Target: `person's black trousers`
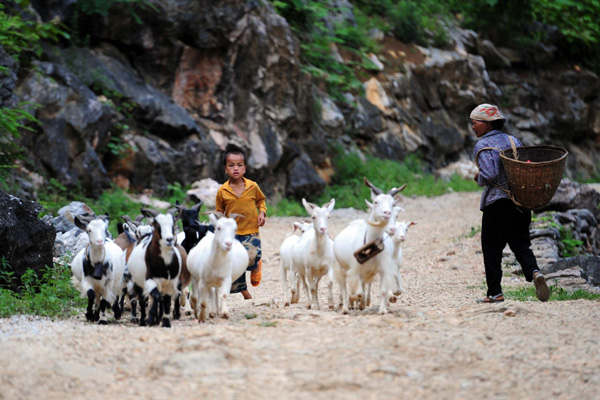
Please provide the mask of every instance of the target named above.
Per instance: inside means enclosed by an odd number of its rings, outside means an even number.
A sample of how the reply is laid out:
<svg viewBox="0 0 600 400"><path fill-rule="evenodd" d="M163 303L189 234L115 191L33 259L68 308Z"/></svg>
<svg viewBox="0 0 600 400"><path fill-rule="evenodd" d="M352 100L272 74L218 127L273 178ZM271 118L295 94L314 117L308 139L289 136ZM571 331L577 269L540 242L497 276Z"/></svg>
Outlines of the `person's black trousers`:
<svg viewBox="0 0 600 400"><path fill-rule="evenodd" d="M501 265L503 248L508 244L520 265L528 282L532 281L534 271L538 269L536 258L532 251L529 230L531 219L531 211L517 207L510 199L500 199L483 209L481 241L488 289L487 296L493 296L502 293L501 283L502 275Z"/></svg>

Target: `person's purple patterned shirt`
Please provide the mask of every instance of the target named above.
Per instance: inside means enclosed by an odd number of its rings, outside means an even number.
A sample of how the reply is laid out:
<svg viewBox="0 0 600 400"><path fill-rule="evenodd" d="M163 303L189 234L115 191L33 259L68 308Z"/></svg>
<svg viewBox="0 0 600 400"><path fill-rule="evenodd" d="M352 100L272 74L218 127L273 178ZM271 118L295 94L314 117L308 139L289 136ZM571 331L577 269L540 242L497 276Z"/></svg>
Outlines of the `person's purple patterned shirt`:
<svg viewBox="0 0 600 400"><path fill-rule="evenodd" d="M484 150L478 155L479 169L478 185L485 186L480 203L480 211L489 205L502 198L510 198L508 194L500 189L491 185L494 184L505 189L509 188L505 171L500 158L500 150ZM509 135L498 130L494 130L487 133L479 139L474 148L473 157L475 158L479 150L486 147L494 147L503 150L511 147L509 137ZM517 147L523 146L522 142L513 136L513 141Z"/></svg>

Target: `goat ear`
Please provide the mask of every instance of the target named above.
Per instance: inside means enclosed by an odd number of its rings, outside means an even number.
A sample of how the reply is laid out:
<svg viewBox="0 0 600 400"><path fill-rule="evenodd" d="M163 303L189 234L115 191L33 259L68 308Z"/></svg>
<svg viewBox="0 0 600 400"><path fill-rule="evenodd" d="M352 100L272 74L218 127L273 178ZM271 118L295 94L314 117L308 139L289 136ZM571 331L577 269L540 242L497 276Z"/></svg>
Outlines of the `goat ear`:
<svg viewBox="0 0 600 400"><path fill-rule="evenodd" d="M294 222L293 225L293 232L297 231L295 230L297 229L301 229L302 224L298 222Z"/></svg>
<svg viewBox="0 0 600 400"><path fill-rule="evenodd" d="M168 215L169 214L175 219L179 217L178 210L177 208L172 208L167 211Z"/></svg>
<svg viewBox="0 0 600 400"><path fill-rule="evenodd" d="M329 213L331 213L332 212L335 205L335 199L331 199L329 202L323 205L323 208L327 208Z"/></svg>
<svg viewBox="0 0 600 400"><path fill-rule="evenodd" d="M372 209L373 208L373 204L366 199L365 198L365 202L367 205L368 209Z"/></svg>
<svg viewBox="0 0 600 400"><path fill-rule="evenodd" d="M229 216L229 218L244 218L247 216L240 214L234 213L230 213Z"/></svg>
<svg viewBox="0 0 600 400"><path fill-rule="evenodd" d="M220 218L224 217L226 215L223 212L216 211L208 213L209 217L210 215L214 215L217 219Z"/></svg>
<svg viewBox="0 0 600 400"><path fill-rule="evenodd" d="M86 230L87 224L90 221L81 220L79 215L74 217L74 222L77 227L83 230Z"/></svg>
<svg viewBox="0 0 600 400"><path fill-rule="evenodd" d="M303 197L302 202L302 203L309 215L313 214L312 213L312 210L317 206L309 202L307 202Z"/></svg>
<svg viewBox="0 0 600 400"><path fill-rule="evenodd" d="M131 217L128 215L123 215L122 217L121 215L121 218L124 222L129 223L127 222L132 222Z"/></svg>
<svg viewBox="0 0 600 400"><path fill-rule="evenodd" d="M135 219L135 222L140 223L141 223L144 217L144 215L140 215L142 214L138 215L137 215Z"/></svg>
<svg viewBox="0 0 600 400"><path fill-rule="evenodd" d="M209 220L212 225L216 227L218 221L219 215L218 217L217 212L213 212L215 213L211 213L207 216L209 216ZM223 213L218 213L221 214Z"/></svg>

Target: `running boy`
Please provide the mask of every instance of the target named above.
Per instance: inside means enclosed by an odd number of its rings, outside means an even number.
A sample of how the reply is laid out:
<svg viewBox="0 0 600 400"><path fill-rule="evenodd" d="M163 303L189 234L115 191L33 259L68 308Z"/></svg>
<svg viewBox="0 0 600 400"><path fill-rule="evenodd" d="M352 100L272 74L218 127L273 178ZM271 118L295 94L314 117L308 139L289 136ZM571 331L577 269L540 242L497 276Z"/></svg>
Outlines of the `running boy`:
<svg viewBox="0 0 600 400"><path fill-rule="evenodd" d="M258 286L261 280L262 271L261 250L261 245L259 233L259 227L265 226L266 208L265 196L256 183L244 177L246 170L246 156L243 150L236 145L230 144L225 148L224 162L225 172L229 178L219 189L216 196L216 212L222 212L228 217L232 212L245 216L236 220L237 224L236 238L241 242L248 251L250 260L247 270L251 271L250 279L252 286ZM232 284L231 293L241 292L245 299L252 299L251 295L247 289L245 273Z"/></svg>

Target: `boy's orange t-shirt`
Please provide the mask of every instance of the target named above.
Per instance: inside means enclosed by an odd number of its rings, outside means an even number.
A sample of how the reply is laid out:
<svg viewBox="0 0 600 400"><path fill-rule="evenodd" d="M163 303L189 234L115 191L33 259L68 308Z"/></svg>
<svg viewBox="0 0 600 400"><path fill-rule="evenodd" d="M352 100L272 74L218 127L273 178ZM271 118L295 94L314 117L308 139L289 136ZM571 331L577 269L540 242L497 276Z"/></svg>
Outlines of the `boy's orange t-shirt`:
<svg viewBox="0 0 600 400"><path fill-rule="evenodd" d="M266 197L260 189L257 183L246 178L242 178L245 184L245 188L240 197L236 196L228 180L219 188L216 197L216 212L223 212L227 217L232 213L244 215L245 217L236 218L237 228L236 234L241 235L246 235L259 232L258 221L258 214L261 210L266 214Z"/></svg>

